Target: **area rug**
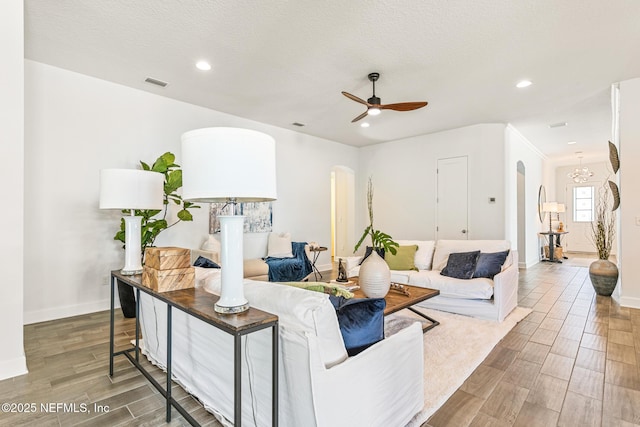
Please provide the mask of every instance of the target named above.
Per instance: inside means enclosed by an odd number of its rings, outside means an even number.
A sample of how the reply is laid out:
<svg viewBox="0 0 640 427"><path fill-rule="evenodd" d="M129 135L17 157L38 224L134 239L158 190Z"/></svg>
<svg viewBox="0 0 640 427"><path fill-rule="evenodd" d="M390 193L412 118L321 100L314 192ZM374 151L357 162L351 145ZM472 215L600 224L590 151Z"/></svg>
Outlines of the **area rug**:
<svg viewBox="0 0 640 427"><path fill-rule="evenodd" d="M422 312L439 321L440 325L425 333L423 338L424 344L424 372L425 404L423 408L410 422L407 426L418 427L428 419L456 391L481 363L501 339L520 321L530 313L532 309L517 307L504 321L500 323L432 310L417 308ZM385 319L387 335L407 323L408 317L406 309L401 314L392 315Z"/></svg>

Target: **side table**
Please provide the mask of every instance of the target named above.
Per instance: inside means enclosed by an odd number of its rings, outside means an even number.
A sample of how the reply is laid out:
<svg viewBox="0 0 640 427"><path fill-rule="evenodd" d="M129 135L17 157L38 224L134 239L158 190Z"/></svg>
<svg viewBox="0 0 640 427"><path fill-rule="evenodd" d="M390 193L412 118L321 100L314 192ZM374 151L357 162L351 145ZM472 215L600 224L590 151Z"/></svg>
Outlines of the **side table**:
<svg viewBox="0 0 640 427"><path fill-rule="evenodd" d="M312 270L314 274L314 278L316 282L318 279L318 274L321 279L323 277L316 265L316 263L321 253L328 250L328 248L323 246L319 246L321 247L315 247L309 248L309 251L313 253L313 258L311 262L312 264Z"/></svg>

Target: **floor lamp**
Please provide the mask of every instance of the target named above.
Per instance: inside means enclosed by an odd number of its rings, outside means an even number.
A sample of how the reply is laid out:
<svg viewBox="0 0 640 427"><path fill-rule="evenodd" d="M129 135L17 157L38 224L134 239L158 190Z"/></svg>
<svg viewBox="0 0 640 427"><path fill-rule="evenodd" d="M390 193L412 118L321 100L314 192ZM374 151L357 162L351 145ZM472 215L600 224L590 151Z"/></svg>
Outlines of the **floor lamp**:
<svg viewBox="0 0 640 427"><path fill-rule="evenodd" d="M275 142L273 138L263 133L246 129L223 127L215 127L189 131L182 135L182 149L183 199L194 202L217 203L226 203L231 205L231 215L219 216L221 231L221 292L219 301L214 306L215 311L221 313L239 313L248 309L249 305L243 294L243 238L244 216L236 215L236 203L271 201L276 199Z"/></svg>
<svg viewBox="0 0 640 427"><path fill-rule="evenodd" d="M141 256L141 217L135 215L135 210L162 209L164 205L164 175L156 172L131 169L102 169L100 173L100 200L99 205L100 209L108 209L131 210L130 216L124 216L125 226L125 265L120 274L127 275L141 274L143 270Z"/></svg>

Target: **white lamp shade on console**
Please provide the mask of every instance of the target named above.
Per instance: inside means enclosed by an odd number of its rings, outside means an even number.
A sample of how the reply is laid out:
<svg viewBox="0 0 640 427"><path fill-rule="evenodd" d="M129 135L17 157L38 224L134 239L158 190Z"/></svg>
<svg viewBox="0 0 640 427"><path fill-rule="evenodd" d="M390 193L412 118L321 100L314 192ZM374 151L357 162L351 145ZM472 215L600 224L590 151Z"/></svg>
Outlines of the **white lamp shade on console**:
<svg viewBox="0 0 640 427"><path fill-rule="evenodd" d="M156 172L130 169L102 169L100 173L100 196L99 205L100 209L131 209L131 216L125 216L125 265L121 271L122 274L129 275L142 273L141 252L141 217L134 215L134 210L162 209L164 205L164 175Z"/></svg>
<svg viewBox="0 0 640 427"><path fill-rule="evenodd" d="M215 127L189 131L182 135L183 199L195 202L228 203L272 201L276 199L276 167L275 142L272 137L263 133L246 129L223 127ZM243 216L227 215L219 216L221 229L221 296L214 308L218 313L240 313L250 308L243 292Z"/></svg>

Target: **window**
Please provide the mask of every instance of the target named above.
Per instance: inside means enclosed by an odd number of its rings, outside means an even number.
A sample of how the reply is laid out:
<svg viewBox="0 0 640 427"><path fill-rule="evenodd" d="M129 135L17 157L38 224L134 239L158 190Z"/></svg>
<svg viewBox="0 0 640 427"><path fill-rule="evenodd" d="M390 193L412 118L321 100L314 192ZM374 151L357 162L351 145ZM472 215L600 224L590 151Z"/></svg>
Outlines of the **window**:
<svg viewBox="0 0 640 427"><path fill-rule="evenodd" d="M595 186L577 186L573 188L573 222L592 222L594 217L594 198Z"/></svg>

